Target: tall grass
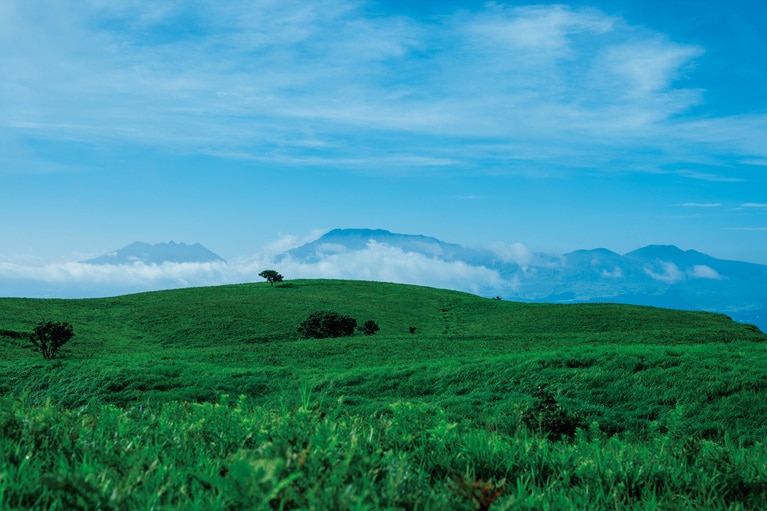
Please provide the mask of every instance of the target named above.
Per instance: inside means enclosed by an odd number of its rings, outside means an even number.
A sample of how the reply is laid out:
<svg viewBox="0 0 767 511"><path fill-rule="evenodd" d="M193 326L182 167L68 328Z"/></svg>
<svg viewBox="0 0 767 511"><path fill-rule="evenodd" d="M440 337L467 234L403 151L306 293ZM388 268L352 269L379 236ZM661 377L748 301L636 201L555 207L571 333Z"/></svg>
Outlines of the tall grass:
<svg viewBox="0 0 767 511"><path fill-rule="evenodd" d="M258 284L179 290L91 300L0 300L0 509L378 509L582 509L752 508L765 500L767 413L767 337L752 326L735 323L722 315L608 304L562 306L503 302L450 291L370 282L298 281L278 285ZM360 319L374 319L382 328L376 335L322 340L298 339L297 325L314 310L333 310ZM63 348L61 360L44 361L23 336L42 318L73 323L76 337ZM536 391L544 385L557 421L576 420L581 427L570 440L561 440L543 420L535 428Z"/></svg>
<svg viewBox="0 0 767 511"><path fill-rule="evenodd" d="M491 509L714 509L757 508L767 501L767 453L762 443L745 449L727 441L690 440L670 432L640 443L608 438L594 428L580 431L573 442L556 442L521 429L511 436L451 423L440 408L404 402L394 403L377 415L350 415L337 408L328 413L312 406L278 411L255 406L246 398L223 398L221 404L172 402L127 409L95 404L68 410L50 404L34 405L27 400L3 400L0 417L0 508L5 509L462 509L480 508L479 493L466 490L486 485L495 490L503 489Z"/></svg>

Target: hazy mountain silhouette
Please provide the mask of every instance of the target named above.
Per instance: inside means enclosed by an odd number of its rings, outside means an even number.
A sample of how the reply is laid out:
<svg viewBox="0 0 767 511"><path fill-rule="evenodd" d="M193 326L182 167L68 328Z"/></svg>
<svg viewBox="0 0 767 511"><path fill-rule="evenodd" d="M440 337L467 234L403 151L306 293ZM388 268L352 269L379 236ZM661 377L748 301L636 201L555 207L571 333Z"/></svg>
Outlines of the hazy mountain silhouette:
<svg viewBox="0 0 767 511"><path fill-rule="evenodd" d="M80 262L88 264L101 265L109 264L116 265L140 263L149 264L161 264L165 262L181 263L226 262L222 258L198 243L191 245L171 241L167 243L151 244L136 242L115 251L93 259Z"/></svg>
<svg viewBox="0 0 767 511"><path fill-rule="evenodd" d="M446 261L454 261L479 262L480 258L487 257L480 251L465 248L460 245L443 242L433 237L418 235L399 234L380 229L333 229L316 240L288 251L278 257L278 260L288 257L308 263L316 262L328 255L366 249L370 243L382 244L398 248L406 252L414 252Z"/></svg>

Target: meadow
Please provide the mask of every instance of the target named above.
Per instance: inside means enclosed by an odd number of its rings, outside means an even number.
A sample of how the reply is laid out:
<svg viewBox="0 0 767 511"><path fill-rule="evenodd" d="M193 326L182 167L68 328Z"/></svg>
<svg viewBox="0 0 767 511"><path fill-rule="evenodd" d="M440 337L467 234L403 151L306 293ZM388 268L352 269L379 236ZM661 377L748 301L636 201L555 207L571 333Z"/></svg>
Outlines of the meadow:
<svg viewBox="0 0 767 511"><path fill-rule="evenodd" d="M767 430L767 337L753 326L736 323L723 315L611 304L548 305L507 302L433 288L356 281L298 280L271 286L265 283L176 290L88 300L0 299L0 436L0 509L746 509L767 503L767 458L764 441ZM382 327L376 335L328 339L299 339L296 328L312 311L333 310ZM72 323L75 335L56 360L44 360L21 335L43 319Z"/></svg>

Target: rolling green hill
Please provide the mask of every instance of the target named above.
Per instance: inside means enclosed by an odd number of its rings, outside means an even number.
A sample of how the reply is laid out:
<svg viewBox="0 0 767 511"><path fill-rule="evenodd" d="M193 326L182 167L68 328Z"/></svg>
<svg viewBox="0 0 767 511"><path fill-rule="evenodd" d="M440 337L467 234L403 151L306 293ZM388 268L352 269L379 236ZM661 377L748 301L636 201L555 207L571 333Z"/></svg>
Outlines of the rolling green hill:
<svg viewBox="0 0 767 511"><path fill-rule="evenodd" d="M24 339L0 338L5 359L0 364L0 391L46 399L72 407L94 399L123 406L172 400L216 401L221 393L244 394L263 404L299 403L301 387L308 387L333 402L343 395L346 406L370 411L402 398L441 405L455 419L507 428L514 410L529 404L538 385L545 385L567 406L610 433L626 431L642 434L653 421L662 421L679 408L686 427L713 437L737 431L749 440L767 432L767 425L751 422L750 413L767 410L759 394L767 389L765 336L753 327L736 323L722 315L610 304L555 305L514 303L480 298L470 294L413 286L355 281L298 280L271 287L265 283L156 292L101 299L75 300L0 299L0 330L27 332L42 318L72 322L77 336L63 349L63 358L53 362L43 360ZM362 321L373 319L382 327L377 335L323 340L299 340L296 330L302 320L315 310L334 310Z"/></svg>
<svg viewBox="0 0 767 511"><path fill-rule="evenodd" d="M513 303L431 288L357 281L297 280L270 287L267 283L165 291L101 299L75 300L0 299L0 507L4 509L490 509L659 509L674 508L737 509L755 507L767 497L767 419L767 337L753 326L736 323L723 315L611 304L552 305ZM297 327L312 311L330 310L381 325L377 335L330 339L298 339ZM44 360L22 335L43 319L72 323L76 335L56 360Z"/></svg>

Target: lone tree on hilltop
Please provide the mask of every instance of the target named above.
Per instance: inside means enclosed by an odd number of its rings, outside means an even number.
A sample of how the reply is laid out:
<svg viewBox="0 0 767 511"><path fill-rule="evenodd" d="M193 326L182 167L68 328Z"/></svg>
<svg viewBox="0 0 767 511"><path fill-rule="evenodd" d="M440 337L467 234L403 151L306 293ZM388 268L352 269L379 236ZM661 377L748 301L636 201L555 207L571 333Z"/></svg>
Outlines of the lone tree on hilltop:
<svg viewBox="0 0 767 511"><path fill-rule="evenodd" d="M298 329L301 338L330 338L352 336L357 325L356 319L331 311L320 311L312 313L306 320L304 320Z"/></svg>
<svg viewBox="0 0 767 511"><path fill-rule="evenodd" d="M72 325L65 322L55 322L45 321L39 323L34 329L29 338L38 351L40 351L45 359L52 359L57 356L59 348L71 339L74 335Z"/></svg>
<svg viewBox="0 0 767 511"><path fill-rule="evenodd" d="M269 282L272 287L275 282L283 282L283 276L275 270L265 270L261 272L260 271L259 276L265 279Z"/></svg>

